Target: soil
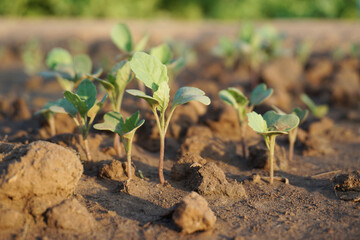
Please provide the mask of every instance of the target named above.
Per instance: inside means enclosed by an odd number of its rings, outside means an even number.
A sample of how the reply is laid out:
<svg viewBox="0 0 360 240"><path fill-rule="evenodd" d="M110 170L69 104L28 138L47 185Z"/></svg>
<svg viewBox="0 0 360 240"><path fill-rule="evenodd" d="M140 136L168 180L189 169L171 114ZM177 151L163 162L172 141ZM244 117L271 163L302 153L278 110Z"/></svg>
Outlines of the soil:
<svg viewBox="0 0 360 240"><path fill-rule="evenodd" d="M358 239L360 235L360 199L359 195L360 141L359 60L347 58L337 62L330 57L332 48L360 39L359 25L348 22L274 22L275 26L288 33L289 45L305 36L315 40L315 50L305 67L300 65L292 58L280 59L262 68L260 82L266 82L277 94L254 110L263 114L274 104L285 110L298 106L304 107L299 100L299 95L304 91L319 104L329 104L330 110L326 118L316 119L310 116L299 131L293 160L287 160L288 141L286 136L277 138L277 165L275 176L287 178L290 184L278 181L271 185L259 176L268 176L266 154L262 137L255 134L250 128L246 128L247 158L242 155L241 139L235 112L219 100L217 91L230 86L240 87L248 96L250 90L249 71L241 65L238 69L227 69L220 60L209 54L218 34L231 35L236 32L237 24L197 23L188 28L188 23L167 23L155 22L149 30L154 30L153 44L168 36L186 40L198 53L198 63L185 69L176 77L176 86L196 86L205 91L213 102L208 108L193 103L177 108L166 137L164 172L167 183L160 186L157 173L159 141L155 121L150 112L132 97L125 95L122 114L127 115L139 109L146 122L137 132L132 154L134 179L126 182L127 167L124 156L118 157L113 148L113 134L91 130L89 140L93 162L87 162L82 144L71 118L64 115L56 115L56 135L51 137L49 127L42 116L35 114L46 101L60 98L62 90L55 80L41 80L27 76L21 68L20 51L23 42L31 35L31 22L11 28L18 20L0 20L0 36L11 35L0 39L5 49L0 60L0 121L0 239ZM42 37L45 51L55 45L65 46L68 36L82 36L88 53L93 57L95 65L100 64L101 56L116 57L116 51L107 36L107 30L113 22L65 21L33 22L37 24L33 31ZM136 38L147 27L148 23L131 22ZM68 26L68 31L49 33L53 26ZM84 30L86 26L94 28L94 36ZM104 109L94 122L101 121ZM189 221L195 221L189 229ZM201 227L192 229L197 223Z"/></svg>

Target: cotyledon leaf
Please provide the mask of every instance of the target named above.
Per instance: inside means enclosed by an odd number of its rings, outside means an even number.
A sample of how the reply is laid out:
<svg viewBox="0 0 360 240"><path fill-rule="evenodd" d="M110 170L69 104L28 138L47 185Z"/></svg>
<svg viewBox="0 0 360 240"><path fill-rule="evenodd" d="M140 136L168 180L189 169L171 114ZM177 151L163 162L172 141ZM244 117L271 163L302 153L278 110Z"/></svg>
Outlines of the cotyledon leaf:
<svg viewBox="0 0 360 240"><path fill-rule="evenodd" d="M75 56L73 61L74 65L75 73L79 76L88 75L86 74L91 74L92 67L92 63L90 57L84 54L80 54Z"/></svg>
<svg viewBox="0 0 360 240"><path fill-rule="evenodd" d="M61 113L68 114L73 117L75 117L77 112L77 110L67 99L63 98L64 99L57 100L53 105L49 107L49 111L50 110L55 113Z"/></svg>
<svg viewBox="0 0 360 240"><path fill-rule="evenodd" d="M166 44L165 43L151 49L150 54L151 55L157 57L161 62L162 63L166 65L170 63L172 58L172 53L170 47Z"/></svg>
<svg viewBox="0 0 360 240"><path fill-rule="evenodd" d="M55 48L51 50L47 56L46 60L46 64L50 69L54 70L57 65L61 64L66 65L70 65L73 63L73 59L70 53L66 50L62 48Z"/></svg>
<svg viewBox="0 0 360 240"><path fill-rule="evenodd" d="M301 108L297 107L295 108L294 108L292 112L296 114L298 117L300 121L300 123L304 122L306 119L308 115L308 110L306 109L302 110Z"/></svg>
<svg viewBox="0 0 360 240"><path fill-rule="evenodd" d="M133 89L129 89L125 91L132 95L143 99L149 104L152 109L157 107L159 104L158 100L148 95L147 95L143 92L139 90Z"/></svg>
<svg viewBox="0 0 360 240"><path fill-rule="evenodd" d="M115 111L110 111L104 115L104 122L95 124L94 127L95 129L100 130L107 130L113 132L117 132L117 125L121 123L119 122L123 122L123 118L121 114ZM118 134L120 134L119 132Z"/></svg>
<svg viewBox="0 0 360 240"><path fill-rule="evenodd" d="M234 98L238 105L239 104L240 106L244 106L248 104L249 102L248 98L237 88L231 87L226 90L234 97Z"/></svg>
<svg viewBox="0 0 360 240"><path fill-rule="evenodd" d="M298 126L300 120L299 119L295 114L284 114L286 115L276 113L276 112L272 110L267 112L266 112L263 117L267 124L268 128L267 132L282 132L282 134L286 134L287 133L291 130Z"/></svg>
<svg viewBox="0 0 360 240"><path fill-rule="evenodd" d="M205 92L197 88L193 87L181 87L183 88L179 88L175 94L173 103L172 108L175 108L176 106L184 104L190 101L198 101L206 105L209 105L211 102L210 98L206 96L205 97Z"/></svg>
<svg viewBox="0 0 360 240"><path fill-rule="evenodd" d="M74 106L82 117L85 117L87 113L88 109L86 105L85 101L82 100L78 95L73 93L69 91L65 91L64 94L65 98Z"/></svg>
<svg viewBox="0 0 360 240"><path fill-rule="evenodd" d="M268 98L273 93L273 89L267 89L267 86L264 84L260 84L253 90L250 99L250 104L253 106L261 104L264 100Z"/></svg>

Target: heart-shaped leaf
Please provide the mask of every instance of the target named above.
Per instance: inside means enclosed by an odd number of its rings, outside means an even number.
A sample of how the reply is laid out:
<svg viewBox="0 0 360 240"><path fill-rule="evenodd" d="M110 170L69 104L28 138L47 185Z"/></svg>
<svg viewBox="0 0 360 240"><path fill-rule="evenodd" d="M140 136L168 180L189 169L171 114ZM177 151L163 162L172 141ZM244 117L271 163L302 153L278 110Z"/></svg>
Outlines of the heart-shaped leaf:
<svg viewBox="0 0 360 240"><path fill-rule="evenodd" d="M134 89L129 89L125 91L132 95L143 99L149 104L152 109L154 109L160 104L157 99L154 98L150 96L145 94L144 92Z"/></svg>
<svg viewBox="0 0 360 240"><path fill-rule="evenodd" d="M183 88L179 88L175 94L173 103L172 108L172 109L179 105L185 104L186 103L190 101L197 101L202 103L206 105L209 105L211 102L210 98L206 96L205 97L205 92L197 88L193 87L181 87Z"/></svg>
<svg viewBox="0 0 360 240"><path fill-rule="evenodd" d="M298 117L300 121L300 123L303 123L306 119L308 115L308 110L306 109L302 110L301 108L297 107L295 108L294 108L292 112L295 113Z"/></svg>
<svg viewBox="0 0 360 240"><path fill-rule="evenodd" d="M125 24L119 23L114 26L111 32L111 38L114 43L120 50L130 53L132 50L132 37L129 29L127 25Z"/></svg>
<svg viewBox="0 0 360 240"><path fill-rule="evenodd" d="M247 114L248 120L248 125L256 132L261 134L267 131L267 124L266 122L261 115L253 111L253 112Z"/></svg>
<svg viewBox="0 0 360 240"><path fill-rule="evenodd" d="M50 69L54 70L56 66L61 64L64 65L72 65L73 61L73 59L70 53L66 50L62 48L53 48L49 53L46 59L46 64Z"/></svg>
<svg viewBox="0 0 360 240"><path fill-rule="evenodd" d="M165 65L160 62L160 60L155 57L150 55L143 52L136 52L133 56L130 62L131 69L135 74L138 79L144 83L147 87L152 89L154 92L157 91L159 86L161 82L168 82L169 79L167 73L167 69Z"/></svg>
<svg viewBox="0 0 360 240"><path fill-rule="evenodd" d="M221 90L219 93L220 98L226 103L236 108L238 108L239 104L241 106L246 106L248 103L249 102L247 98L239 89L231 87L225 90Z"/></svg>
<svg viewBox="0 0 360 240"><path fill-rule="evenodd" d="M263 117L267 124L268 130L263 134L286 134L291 130L297 127L300 121L298 117L294 114L284 114L286 115L279 114L272 110L267 112L266 112Z"/></svg>
<svg viewBox="0 0 360 240"><path fill-rule="evenodd" d="M273 89L267 89L267 86L264 84L260 84L253 90L250 99L250 105L253 106L261 104L262 102L272 95L273 91Z"/></svg>
<svg viewBox="0 0 360 240"><path fill-rule="evenodd" d="M75 72L78 77L81 77L85 75L91 74L92 66L92 62L89 56L88 56L84 54L79 54L74 57L74 66Z"/></svg>
<svg viewBox="0 0 360 240"><path fill-rule="evenodd" d="M76 93L80 99L84 102L87 109L87 111L92 108L96 101L96 95L97 93L95 85L89 80L88 79L84 79L80 84Z"/></svg>
<svg viewBox="0 0 360 240"><path fill-rule="evenodd" d="M162 62L160 63L166 64L164 65L170 64L172 57L172 53L169 46L166 44L162 44L158 46L151 49L150 53L151 55L156 57L157 58Z"/></svg>

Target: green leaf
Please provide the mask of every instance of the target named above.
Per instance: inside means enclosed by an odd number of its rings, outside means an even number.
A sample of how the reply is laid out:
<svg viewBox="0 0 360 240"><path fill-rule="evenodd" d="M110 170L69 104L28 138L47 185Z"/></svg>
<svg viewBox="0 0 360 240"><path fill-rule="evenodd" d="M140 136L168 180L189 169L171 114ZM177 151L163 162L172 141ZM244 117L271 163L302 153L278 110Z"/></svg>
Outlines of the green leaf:
<svg viewBox="0 0 360 240"><path fill-rule="evenodd" d="M303 123L306 119L308 115L308 110L306 109L302 110L301 108L297 107L295 108L294 108L292 112L295 113L298 117L300 121L300 123Z"/></svg>
<svg viewBox="0 0 360 240"><path fill-rule="evenodd" d="M92 62L89 56L88 56L84 54L79 54L74 57L74 66L75 72L78 77L81 77L85 75L91 74L92 66Z"/></svg>
<svg viewBox="0 0 360 240"><path fill-rule="evenodd" d="M111 32L111 38L114 44L121 50L129 53L130 52L132 51L132 37L129 29L127 25L125 24L119 23L114 26Z"/></svg>
<svg viewBox="0 0 360 240"><path fill-rule="evenodd" d="M253 112L247 114L248 120L248 125L256 132L261 134L267 131L267 123L260 114L257 114L257 113L253 111Z"/></svg>
<svg viewBox="0 0 360 240"><path fill-rule="evenodd" d="M159 103L158 110L163 113L165 112L169 102L170 97L169 92L170 94L170 89L167 82L162 82L159 86L158 90L154 92L153 96Z"/></svg>
<svg viewBox="0 0 360 240"><path fill-rule="evenodd" d="M316 109L316 105L315 104L309 96L305 94L301 94L300 98L308 107L312 112Z"/></svg>
<svg viewBox="0 0 360 240"><path fill-rule="evenodd" d="M57 80L62 89L66 91L72 91L74 89L75 85L75 83L73 81L63 78L59 76L58 75Z"/></svg>
<svg viewBox="0 0 360 240"><path fill-rule="evenodd" d="M77 110L68 100L64 98L64 99L57 100L54 104L55 105L50 106L49 108L52 112L57 113L63 113L68 114L73 117L75 117L77 112Z"/></svg>
<svg viewBox="0 0 360 240"><path fill-rule="evenodd" d="M169 79L167 73L167 69L165 65L160 62L160 60L155 57L150 55L143 52L136 52L133 56L130 62L131 69L135 74L138 79L144 83L147 87L152 89L155 93L161 83L162 82L168 82Z"/></svg>
<svg viewBox="0 0 360 240"><path fill-rule="evenodd" d="M96 77L94 79L102 85L108 93L114 91L115 88L114 87L110 82L111 81L107 81Z"/></svg>
<svg viewBox="0 0 360 240"><path fill-rule="evenodd" d="M173 103L172 108L175 108L176 106L184 104L190 101L197 101L202 103L206 105L209 105L211 102L210 98L206 96L205 97L205 92L197 88L193 87L181 87L183 88L179 88L175 94Z"/></svg>
<svg viewBox="0 0 360 240"><path fill-rule="evenodd" d="M116 75L116 86L117 90L115 90L119 93L123 93L126 87L132 79L131 75L131 71L130 64L128 61L125 61L124 65L119 69Z"/></svg>
<svg viewBox="0 0 360 240"><path fill-rule="evenodd" d="M294 114L284 114L286 115L279 114L272 110L267 112L266 112L263 117L267 124L268 128L266 134L272 133L275 134L286 134L291 130L297 127L300 121L298 117Z"/></svg>
<svg viewBox="0 0 360 240"><path fill-rule="evenodd" d="M279 108L273 105L271 106L278 114L285 115L286 113Z"/></svg>
<svg viewBox="0 0 360 240"><path fill-rule="evenodd" d="M122 131L123 132L122 136L129 139L132 138L135 132L138 128L142 126L145 121L143 120L139 120L139 115L140 115L139 111L137 111L131 116L125 120Z"/></svg>
<svg viewBox="0 0 360 240"><path fill-rule="evenodd" d="M234 108L238 108L238 105L235 98L230 94L228 90L222 90L219 92L219 96L222 101L234 107Z"/></svg>
<svg viewBox="0 0 360 240"><path fill-rule="evenodd" d="M245 107L249 102L246 96L238 89L236 88L232 87L222 91L227 91L225 92L229 93L224 95L224 92L222 92L223 97L222 100L228 103L237 108L237 105L241 105L239 106ZM228 102L228 100L231 100L230 96L231 94L232 100L235 104ZM222 97L221 95L220 97Z"/></svg>
<svg viewBox="0 0 360 240"><path fill-rule="evenodd" d="M250 99L250 104L253 106L261 104L262 102L272 95L273 91L273 89L267 89L267 86L264 84L260 84L253 90Z"/></svg>
<svg viewBox="0 0 360 240"><path fill-rule="evenodd" d="M328 106L326 105L321 105L317 106L306 94L302 94L300 97L302 101L306 104L312 113L315 117L320 118L327 114L328 112Z"/></svg>
<svg viewBox="0 0 360 240"><path fill-rule="evenodd" d="M144 50L148 42L150 35L148 32L147 34L145 34L141 40L135 45L134 50L135 52L142 51Z"/></svg>
<svg viewBox="0 0 360 240"><path fill-rule="evenodd" d="M90 118L89 123L90 125L93 122L98 112L99 112L103 105L107 97L107 94L105 94L101 101L99 101L95 104L94 105L87 113L87 116Z"/></svg>
<svg viewBox="0 0 360 240"><path fill-rule="evenodd" d="M86 105L85 101L82 100L78 95L73 93L69 91L65 91L64 94L65 98L73 105L82 117L85 117L88 111L88 109Z"/></svg>
<svg viewBox="0 0 360 240"><path fill-rule="evenodd" d="M106 113L104 116L104 122L102 123L95 124L93 127L98 130L107 130L112 132L117 133L121 135L121 132L118 132L117 129L117 125L124 121L120 113L119 113L115 111L113 111Z"/></svg>
<svg viewBox="0 0 360 240"><path fill-rule="evenodd" d="M46 59L46 64L50 69L54 70L57 65L70 65L74 62L73 61L71 54L66 50L62 48L53 48L49 53Z"/></svg>
<svg viewBox="0 0 360 240"><path fill-rule="evenodd" d="M143 99L149 104L152 109L156 108L160 103L159 104L158 100L150 96L145 94L144 92L134 89L128 89L130 90L126 90L126 92L132 95Z"/></svg>
<svg viewBox="0 0 360 240"><path fill-rule="evenodd" d="M80 98L85 104L88 111L91 107L92 108L96 101L96 95L97 93L95 85L89 80L88 79L84 79L80 84L77 91L77 94Z"/></svg>
<svg viewBox="0 0 360 240"><path fill-rule="evenodd" d="M166 44L165 43L151 49L150 53L153 57L154 56L160 60L161 62L162 63L166 65L170 64L172 57L172 53L170 47Z"/></svg>

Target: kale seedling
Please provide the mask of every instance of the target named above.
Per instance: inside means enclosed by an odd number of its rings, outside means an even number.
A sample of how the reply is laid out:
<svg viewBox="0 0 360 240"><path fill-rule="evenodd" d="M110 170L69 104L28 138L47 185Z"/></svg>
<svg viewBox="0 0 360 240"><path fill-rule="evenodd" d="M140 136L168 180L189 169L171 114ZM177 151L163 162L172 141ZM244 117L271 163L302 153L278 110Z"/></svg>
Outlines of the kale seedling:
<svg viewBox="0 0 360 240"><path fill-rule="evenodd" d="M303 93L300 97L301 99L307 106L310 110L313 116L314 116L317 118L321 118L327 114L328 112L328 106L324 104L325 105L316 105L308 95L304 94Z"/></svg>
<svg viewBox="0 0 360 240"><path fill-rule="evenodd" d="M246 113L253 111L254 106L259 105L272 95L274 89L267 89L267 86L264 84L260 84L253 90L251 94L250 101L248 99L239 89L232 87L225 90L221 90L219 93L220 98L226 103L234 107L237 112L238 119L240 128L241 141L242 145L243 155L246 159L246 145L245 141L246 129Z"/></svg>
<svg viewBox="0 0 360 240"><path fill-rule="evenodd" d="M163 172L163 168L165 141L165 136L172 116L177 106L184 104L190 101L198 101L206 105L210 105L210 100L201 89L190 87L181 87L176 93L169 113L166 119L166 112L170 98L170 89L168 84L169 78L167 74L167 67L161 63L159 59L143 52L136 52L130 62L131 69L135 74L138 79L144 83L146 87L150 88L153 92L153 96L150 96L143 92L135 89L125 90L130 94L143 99L148 103L155 117L160 136L160 147L159 170L159 177L161 185L165 183Z"/></svg>
<svg viewBox="0 0 360 240"><path fill-rule="evenodd" d="M132 146L133 138L137 129L142 126L145 121L143 120L139 120L139 111L138 111L128 118L124 120L121 114L115 111L112 111L105 114L103 123L94 124L94 128L100 130L108 130L115 133L119 135L124 145L126 151L127 159L127 165L128 163L127 171L129 180L132 179L132 173L131 168L132 164L131 158Z"/></svg>
<svg viewBox="0 0 360 240"><path fill-rule="evenodd" d="M290 131L298 126L300 119L294 114L288 114L284 115L278 114L272 110L265 113L263 117L255 112L247 113L249 125L253 130L259 134L263 135L266 145L269 151L270 171L270 176L269 183L273 185L274 177L274 153L276 141L276 136L286 134L288 134Z"/></svg>
<svg viewBox="0 0 360 240"><path fill-rule="evenodd" d="M82 80L86 79L90 75L93 77L97 77L101 75L103 69L99 69L95 72L91 74L92 68L92 62L88 55L83 54L79 54L72 57L70 53L66 50L61 48L54 48L49 53L46 60L46 64L52 72L41 72L40 74L45 77L56 77L61 87L66 91L71 91L80 84Z"/></svg>
<svg viewBox="0 0 360 240"><path fill-rule="evenodd" d="M50 132L51 136L55 136L56 135L55 120L55 116L54 118L55 113L54 112L50 110L50 107L54 105L58 105L59 100L57 101L50 101L45 104L44 107L34 114L42 114L45 118L50 128Z"/></svg>
<svg viewBox="0 0 360 240"><path fill-rule="evenodd" d="M52 112L57 113L62 113L69 114L73 119L75 123L79 129L84 142L86 155L88 161L92 161L87 140L89 129L95 118L95 117L101 108L107 96L107 94L103 97L101 101L96 102L96 95L97 93L95 85L89 80L85 78L80 84L76 93L73 93L69 91L65 91L64 94L65 98L58 101L53 105L49 108Z"/></svg>
<svg viewBox="0 0 360 240"><path fill-rule="evenodd" d="M298 130L298 126L290 131L288 136L289 142L289 160L291 161L293 158L294 147L296 140ZM308 110L306 109L302 110L301 108L297 107L293 109L291 113L296 115L299 119L300 120L299 125L303 123L306 119L308 115ZM276 111L279 114L285 115L287 114L275 106L272 106Z"/></svg>
<svg viewBox="0 0 360 240"><path fill-rule="evenodd" d="M105 88L107 92L112 106L112 110L120 113L121 109L122 102L123 96L126 86L130 83L133 78L133 74L131 72L130 64L126 59L121 62L116 64L108 75L106 81L99 78L93 78L97 81ZM114 148L118 156L121 157L120 138L118 134L115 134L114 141Z"/></svg>

